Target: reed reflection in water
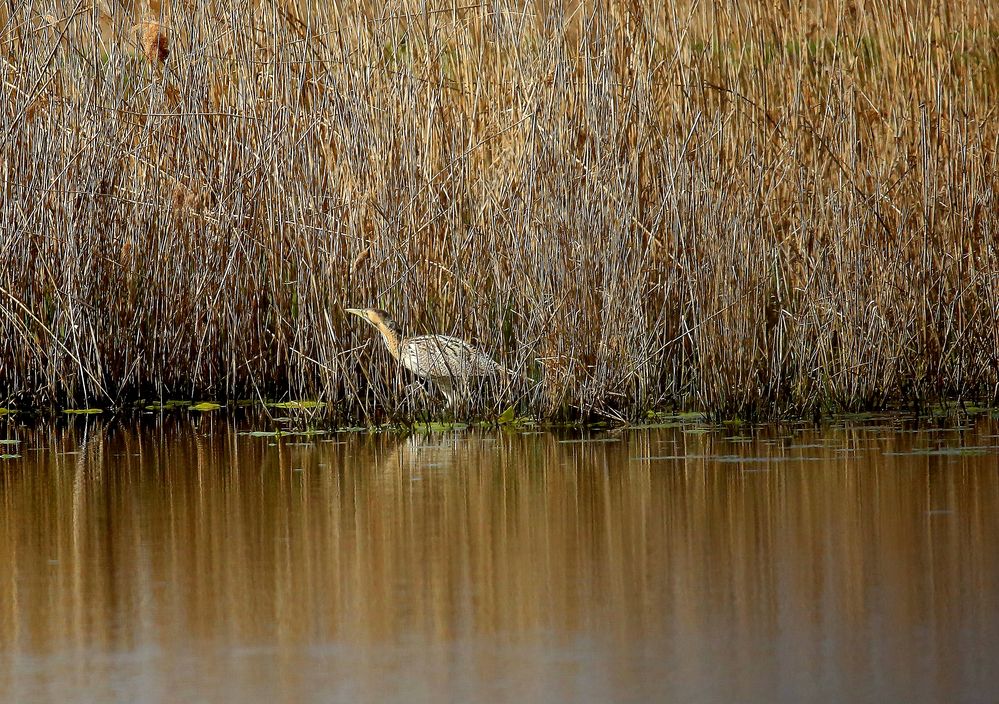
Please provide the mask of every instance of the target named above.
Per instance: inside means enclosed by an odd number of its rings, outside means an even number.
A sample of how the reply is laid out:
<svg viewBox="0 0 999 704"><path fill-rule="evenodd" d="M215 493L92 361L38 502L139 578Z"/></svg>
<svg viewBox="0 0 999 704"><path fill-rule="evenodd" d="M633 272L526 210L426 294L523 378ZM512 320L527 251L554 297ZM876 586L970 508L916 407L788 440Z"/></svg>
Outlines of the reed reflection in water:
<svg viewBox="0 0 999 704"><path fill-rule="evenodd" d="M591 436L492 432L403 436L338 434L296 442L240 435L244 426L210 417L131 425L14 428L22 458L0 464L0 649L0 691L9 701L137 701L469 700L560 701L987 700L999 685L993 662L999 647L999 449L994 422L954 432L860 425L811 429L760 429L736 438L730 430L648 429Z"/></svg>

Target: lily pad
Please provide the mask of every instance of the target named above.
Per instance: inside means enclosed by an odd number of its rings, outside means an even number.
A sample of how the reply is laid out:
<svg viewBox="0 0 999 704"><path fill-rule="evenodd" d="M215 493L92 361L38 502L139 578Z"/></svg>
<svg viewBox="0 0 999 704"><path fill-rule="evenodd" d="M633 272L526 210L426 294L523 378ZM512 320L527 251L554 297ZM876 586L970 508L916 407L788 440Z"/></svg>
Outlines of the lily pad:
<svg viewBox="0 0 999 704"><path fill-rule="evenodd" d="M202 402L195 404L188 407L189 411L207 412L217 410L222 407L220 404L211 402Z"/></svg>
<svg viewBox="0 0 999 704"><path fill-rule="evenodd" d="M0 439L0 445L15 445L21 442L19 439Z"/></svg>
<svg viewBox="0 0 999 704"><path fill-rule="evenodd" d="M699 411L681 412L668 413L662 412L650 412L647 414L647 418L654 421L663 422L677 421L684 422L696 422L705 419L705 414Z"/></svg>
<svg viewBox="0 0 999 704"><path fill-rule="evenodd" d="M293 401L271 403L265 404L271 407L281 409L313 409L327 405L322 402L311 400L295 400Z"/></svg>
<svg viewBox="0 0 999 704"><path fill-rule="evenodd" d="M16 409L4 408L0 408L0 416L16 413Z"/></svg>
<svg viewBox="0 0 999 704"><path fill-rule="evenodd" d="M0 460L4 460L15 459L19 458L22 456L19 454L0 454Z"/></svg>
<svg viewBox="0 0 999 704"><path fill-rule="evenodd" d="M190 405L190 401L178 400L167 400L160 403L155 403L144 406L145 410L158 411L179 409L186 408Z"/></svg>
<svg viewBox="0 0 999 704"><path fill-rule="evenodd" d="M419 424L414 429L420 432L443 432L459 430L463 430L468 428L468 424L456 422L429 422L431 423Z"/></svg>
<svg viewBox="0 0 999 704"><path fill-rule="evenodd" d="M263 430L243 431L238 434L244 436L263 438L266 437L270 438L277 437L311 437L329 434L329 431L323 430L313 430L313 429L298 431L280 430L269 431Z"/></svg>
<svg viewBox="0 0 999 704"><path fill-rule="evenodd" d="M97 408L84 408L80 409L64 409L63 414L78 415L93 415L103 413L105 409Z"/></svg>

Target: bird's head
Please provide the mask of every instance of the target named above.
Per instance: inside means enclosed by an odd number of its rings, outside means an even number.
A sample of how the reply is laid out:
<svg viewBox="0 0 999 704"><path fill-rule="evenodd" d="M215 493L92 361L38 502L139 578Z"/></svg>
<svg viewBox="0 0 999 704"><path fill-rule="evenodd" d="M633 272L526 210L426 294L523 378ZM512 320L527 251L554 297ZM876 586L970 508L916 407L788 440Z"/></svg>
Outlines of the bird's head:
<svg viewBox="0 0 999 704"><path fill-rule="evenodd" d="M386 311L376 308L367 308L361 309L347 308L346 312L356 315L366 321L380 332L387 347L392 355L398 357L401 334L399 327Z"/></svg>
<svg viewBox="0 0 999 704"><path fill-rule="evenodd" d="M362 309L348 308L344 310L361 318L377 329L387 338L393 337L398 338L401 333L398 325L385 310L376 308L366 308Z"/></svg>
<svg viewBox="0 0 999 704"><path fill-rule="evenodd" d="M384 310L376 308L348 308L344 310L348 313L353 314L363 319L372 325L377 327L379 323L392 323L390 315Z"/></svg>

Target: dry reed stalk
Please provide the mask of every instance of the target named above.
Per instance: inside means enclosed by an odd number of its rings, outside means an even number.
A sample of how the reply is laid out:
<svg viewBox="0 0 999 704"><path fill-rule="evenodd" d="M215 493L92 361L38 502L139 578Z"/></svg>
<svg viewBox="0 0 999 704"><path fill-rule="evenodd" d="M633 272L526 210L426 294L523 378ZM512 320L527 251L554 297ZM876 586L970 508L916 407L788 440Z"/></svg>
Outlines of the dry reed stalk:
<svg viewBox="0 0 999 704"><path fill-rule="evenodd" d="M999 386L999 203L997 18L987 1L962 0L943 12L897 0L873 0L857 6L827 2L784 10L759 6L595 2L570 11L540 3L433 9L411 2L223 6L211 1L183 12L155 7L151 19L136 34L141 55L122 53L130 29L63 4L9 7L0 71L9 98L1 108L0 286L17 298L0 299L0 403L119 402L143 396L319 396L335 401L343 418L411 415L400 390L408 381L340 312L343 305L375 304L390 309L408 329L471 337L519 374L502 400L541 415L635 416L654 406L696 405L723 415L768 415L929 403L948 398L994 400ZM45 13L58 21L35 27Z"/></svg>

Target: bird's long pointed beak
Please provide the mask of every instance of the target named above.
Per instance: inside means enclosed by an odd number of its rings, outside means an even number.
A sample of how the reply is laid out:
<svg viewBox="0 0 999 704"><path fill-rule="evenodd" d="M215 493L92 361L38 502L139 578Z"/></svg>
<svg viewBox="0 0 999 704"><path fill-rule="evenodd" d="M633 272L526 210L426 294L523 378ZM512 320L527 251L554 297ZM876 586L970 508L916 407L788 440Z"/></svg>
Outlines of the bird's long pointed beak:
<svg viewBox="0 0 999 704"><path fill-rule="evenodd" d="M345 311L346 313L350 313L362 318L367 319L364 309L346 308Z"/></svg>

